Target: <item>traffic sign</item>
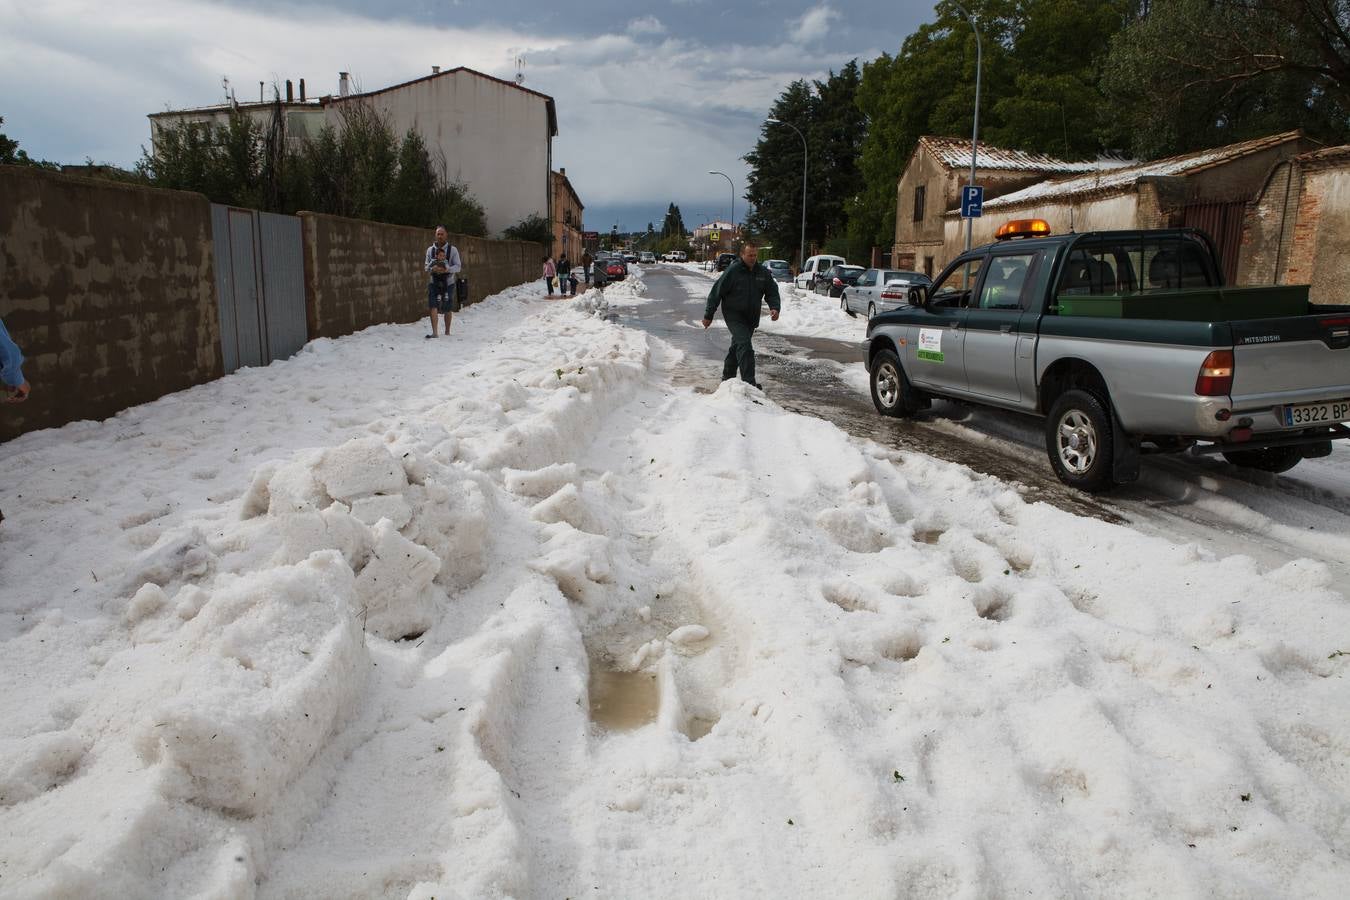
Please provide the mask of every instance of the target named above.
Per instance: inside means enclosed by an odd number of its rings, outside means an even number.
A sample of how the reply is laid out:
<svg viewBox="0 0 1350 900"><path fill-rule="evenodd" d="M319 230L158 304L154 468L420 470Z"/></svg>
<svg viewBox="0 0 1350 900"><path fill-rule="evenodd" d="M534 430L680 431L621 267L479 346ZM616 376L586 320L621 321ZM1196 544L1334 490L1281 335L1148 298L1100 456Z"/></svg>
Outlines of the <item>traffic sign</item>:
<svg viewBox="0 0 1350 900"><path fill-rule="evenodd" d="M721 235L720 231L712 231L709 235L709 240L715 243L721 241Z"/></svg>
<svg viewBox="0 0 1350 900"><path fill-rule="evenodd" d="M981 217L982 213L983 187L978 185L967 185L962 188L961 203L961 217L966 218L972 218Z"/></svg>

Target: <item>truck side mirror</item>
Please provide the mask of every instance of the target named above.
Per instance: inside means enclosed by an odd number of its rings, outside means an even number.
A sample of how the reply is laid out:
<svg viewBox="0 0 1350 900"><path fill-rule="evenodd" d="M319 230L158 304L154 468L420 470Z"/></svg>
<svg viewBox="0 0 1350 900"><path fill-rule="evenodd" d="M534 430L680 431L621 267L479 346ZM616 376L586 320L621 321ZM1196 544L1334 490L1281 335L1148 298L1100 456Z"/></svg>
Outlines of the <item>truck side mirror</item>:
<svg viewBox="0 0 1350 900"><path fill-rule="evenodd" d="M908 301L911 306L920 307L926 307L928 300L927 287L922 285L913 285L908 290Z"/></svg>

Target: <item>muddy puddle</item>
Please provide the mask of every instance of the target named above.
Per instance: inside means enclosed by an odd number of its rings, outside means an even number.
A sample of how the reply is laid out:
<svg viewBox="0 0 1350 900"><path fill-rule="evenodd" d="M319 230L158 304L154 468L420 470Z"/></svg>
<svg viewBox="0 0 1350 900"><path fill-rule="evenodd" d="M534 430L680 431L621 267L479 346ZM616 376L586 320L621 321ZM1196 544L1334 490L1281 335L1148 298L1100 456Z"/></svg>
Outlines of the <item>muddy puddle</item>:
<svg viewBox="0 0 1350 900"><path fill-rule="evenodd" d="M612 732L632 731L652 723L656 720L660 705L660 692L656 674L648 671L624 672L592 666L589 678L589 709L591 721L600 728Z"/></svg>

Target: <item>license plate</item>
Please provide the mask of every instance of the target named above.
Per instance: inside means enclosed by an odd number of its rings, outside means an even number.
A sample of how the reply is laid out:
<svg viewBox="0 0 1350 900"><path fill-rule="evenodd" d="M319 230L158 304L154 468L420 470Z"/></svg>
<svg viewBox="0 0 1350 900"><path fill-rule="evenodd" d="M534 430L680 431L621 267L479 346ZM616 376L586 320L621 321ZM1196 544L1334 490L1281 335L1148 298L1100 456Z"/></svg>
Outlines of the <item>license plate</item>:
<svg viewBox="0 0 1350 900"><path fill-rule="evenodd" d="M1282 407L1282 414L1285 427L1300 427L1312 425L1337 423L1350 421L1350 400Z"/></svg>

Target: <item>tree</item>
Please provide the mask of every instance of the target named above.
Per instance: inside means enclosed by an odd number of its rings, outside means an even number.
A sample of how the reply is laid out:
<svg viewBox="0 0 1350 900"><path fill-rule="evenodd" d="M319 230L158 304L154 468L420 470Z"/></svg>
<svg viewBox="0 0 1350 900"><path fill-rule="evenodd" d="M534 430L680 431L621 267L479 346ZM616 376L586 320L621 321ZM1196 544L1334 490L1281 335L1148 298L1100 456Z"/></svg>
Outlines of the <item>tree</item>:
<svg viewBox="0 0 1350 900"><path fill-rule="evenodd" d="M969 0L964 4L976 20L982 38L981 139L995 145L1077 158L1090 158L1103 150L1098 114L1105 108L1099 85L1107 43L1122 29L1141 0ZM935 6L935 21L922 25L906 39L898 55L886 54L864 65L856 101L867 118L867 131L858 159L864 188L848 208L851 241L888 245L894 240L896 182L922 134L961 136L971 134L977 45L971 27L952 0L943 0Z"/></svg>
<svg viewBox="0 0 1350 900"><path fill-rule="evenodd" d="M661 234L662 239L677 238L684 240L687 233L679 207L673 201L669 206L662 225Z"/></svg>
<svg viewBox="0 0 1350 900"><path fill-rule="evenodd" d="M1101 124L1102 135L1146 158L1195 150L1300 127L1322 139L1342 141L1350 137L1350 0L1156 0L1144 6L1112 43L1103 68L1102 85L1110 114Z"/></svg>
<svg viewBox="0 0 1350 900"><path fill-rule="evenodd" d="M397 137L385 116L363 103L344 104L340 120L298 146L286 146L278 104L269 123L235 111L224 124L182 122L157 130L154 151L144 150L136 171L147 181L158 186L201 192L216 202L287 213L305 210L420 227L443 224L454 234L486 235L485 212L463 183L448 181L444 159L434 159L421 135L414 128Z"/></svg>
<svg viewBox="0 0 1350 900"><path fill-rule="evenodd" d="M502 237L507 239L533 242L543 245L546 250L552 249L553 241L553 230L547 218L538 214L532 214L503 230Z"/></svg>
<svg viewBox="0 0 1350 900"><path fill-rule="evenodd" d="M855 99L862 75L856 61L851 61L837 73L831 71L825 81L791 83L776 99L768 116L786 124L764 123L756 148L744 157L751 169L745 196L751 207L745 221L785 256L797 256L787 250L801 244L803 141L788 123L801 131L809 150L806 242L819 245L846 234L846 204L864 188L858 166L859 151L866 129L866 118Z"/></svg>
<svg viewBox="0 0 1350 900"><path fill-rule="evenodd" d="M0 164L29 166L50 169L58 168L56 164L43 160L34 160L28 156L27 152L19 147L19 142L0 132ZM4 118L0 115L0 125L3 125Z"/></svg>

